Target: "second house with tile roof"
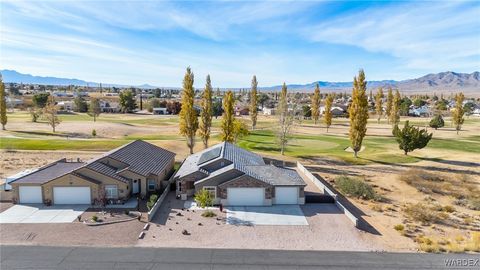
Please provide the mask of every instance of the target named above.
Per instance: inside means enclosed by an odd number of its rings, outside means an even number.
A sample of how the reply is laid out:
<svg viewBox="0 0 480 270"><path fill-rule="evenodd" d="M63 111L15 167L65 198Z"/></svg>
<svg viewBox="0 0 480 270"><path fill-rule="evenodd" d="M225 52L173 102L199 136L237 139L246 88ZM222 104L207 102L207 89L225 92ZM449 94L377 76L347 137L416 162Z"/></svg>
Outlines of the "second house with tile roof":
<svg viewBox="0 0 480 270"><path fill-rule="evenodd" d="M177 184L177 195L185 200L203 188L208 190L214 199L214 204L221 204L227 206L268 206L274 204L304 204L305 200L304 189L306 185L301 176L295 170L266 164L261 156L229 143L225 142L213 146L190 156L184 162L173 178Z"/></svg>
<svg viewBox="0 0 480 270"><path fill-rule="evenodd" d="M112 203L123 202L133 196L145 196L149 193L162 189L165 185L174 168L175 154L167 150L141 140L137 140L125 145L87 162L70 162L65 159L56 161L11 182L14 193L14 200L19 203L71 204L101 204L107 202Z"/></svg>

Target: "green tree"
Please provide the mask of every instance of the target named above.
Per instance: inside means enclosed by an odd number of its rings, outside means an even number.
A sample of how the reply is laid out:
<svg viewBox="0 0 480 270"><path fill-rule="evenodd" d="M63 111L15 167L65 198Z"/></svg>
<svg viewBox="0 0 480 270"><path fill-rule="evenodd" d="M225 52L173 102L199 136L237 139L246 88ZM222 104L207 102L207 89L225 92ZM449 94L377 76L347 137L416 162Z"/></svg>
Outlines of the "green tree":
<svg viewBox="0 0 480 270"><path fill-rule="evenodd" d="M5 86L3 82L3 78L1 74L0 75L0 121L2 126L2 130L5 130L5 126L7 123L6 107L6 103Z"/></svg>
<svg viewBox="0 0 480 270"><path fill-rule="evenodd" d="M311 104L312 118L314 120L314 124L316 125L320 115L320 103L321 99L320 94L319 84L317 83L315 88L314 93L311 100L312 106Z"/></svg>
<svg viewBox="0 0 480 270"><path fill-rule="evenodd" d="M302 106L303 116L305 118L310 118L312 114L310 106L306 105L304 105Z"/></svg>
<svg viewBox="0 0 480 270"><path fill-rule="evenodd" d="M436 106L437 110L444 111L448 110L447 109L448 102L446 100L442 99L440 100L436 103Z"/></svg>
<svg viewBox="0 0 480 270"><path fill-rule="evenodd" d="M359 72L358 76L354 77L353 87L352 94L352 102L349 108L350 127L349 136L351 144L352 149L354 152L354 156L358 158L358 153L361 149L362 143L365 136L367 130L368 110L368 104L366 92L367 87L367 83L363 69L362 68Z"/></svg>
<svg viewBox="0 0 480 270"><path fill-rule="evenodd" d="M392 89L389 87L387 95L386 112L387 121L390 123L390 119L393 103L394 96L393 95Z"/></svg>
<svg viewBox="0 0 480 270"><path fill-rule="evenodd" d="M444 120L442 116L443 115L438 114L437 115L433 117L429 123L429 126L435 129L436 131L439 128L444 127Z"/></svg>
<svg viewBox="0 0 480 270"><path fill-rule="evenodd" d="M434 134L428 134L427 129L422 129L409 125L409 121L407 120L404 125L403 129L399 129L398 125L395 125L392 133L395 137L400 149L403 150L405 155L417 149L421 149L427 146L428 143Z"/></svg>
<svg viewBox="0 0 480 270"><path fill-rule="evenodd" d="M228 142L233 143L235 139L234 128L234 105L235 101L234 99L233 92L229 90L224 96L223 103L223 109L224 111L222 119L221 128L221 140L224 141Z"/></svg>
<svg viewBox="0 0 480 270"><path fill-rule="evenodd" d="M328 130L332 123L332 113L331 111L333 102L335 95L336 94L330 93L326 98L325 102L324 121L326 126L327 132L328 134Z"/></svg>
<svg viewBox="0 0 480 270"><path fill-rule="evenodd" d="M259 105L260 103L263 110L265 104L270 98L267 94L263 93L262 92L259 96L258 101Z"/></svg>
<svg viewBox="0 0 480 270"><path fill-rule="evenodd" d="M258 108L258 104L257 87L258 83L255 74L252 79L251 85L250 100L250 106L249 110L252 123L252 130L254 130L256 126L257 122Z"/></svg>
<svg viewBox="0 0 480 270"><path fill-rule="evenodd" d="M183 87L181 101L180 122L180 134L186 137L187 145L190 150L190 154L193 154L193 150L195 143L195 135L198 128L198 119L197 114L194 108L194 100L195 92L193 87L194 81L194 75L192 72L190 67L188 67L185 74L183 81Z"/></svg>
<svg viewBox="0 0 480 270"><path fill-rule="evenodd" d="M464 113L463 102L465 98L464 94L461 91L458 95L457 93L455 97L456 104L452 114L452 120L456 130L457 134L459 133L464 122L464 117L463 119Z"/></svg>
<svg viewBox="0 0 480 270"><path fill-rule="evenodd" d="M38 93L34 95L33 94L32 101L33 103L36 108L44 108L50 95L50 93Z"/></svg>
<svg viewBox="0 0 480 270"><path fill-rule="evenodd" d="M215 101L213 103L213 117L214 115L216 120L219 117L217 116L221 116L223 112L222 103L223 102L219 99L215 99Z"/></svg>
<svg viewBox="0 0 480 270"><path fill-rule="evenodd" d="M61 122L57 115L58 110L54 97L50 95L47 100L45 107L43 109L43 114L47 122L52 128L52 132L55 133L56 129L56 128L60 123Z"/></svg>
<svg viewBox="0 0 480 270"><path fill-rule="evenodd" d="M129 89L121 92L119 96L119 102L120 108L123 113L129 113L133 112L136 108L136 104L133 92Z"/></svg>
<svg viewBox="0 0 480 270"><path fill-rule="evenodd" d="M241 120L235 119L234 120L233 127L234 143L236 144L238 140L248 135L249 133L248 128L245 122Z"/></svg>
<svg viewBox="0 0 480 270"><path fill-rule="evenodd" d="M201 105L202 109L201 114L201 119L199 129L199 134L202 139L205 148L208 148L208 141L210 136L212 121L213 110L212 95L213 90L212 89L210 75L207 75L206 81L206 85L204 91L202 95L202 100Z"/></svg>
<svg viewBox="0 0 480 270"><path fill-rule="evenodd" d="M375 96L375 109L377 116L377 121L379 124L383 113L383 97L384 99L383 89L380 87L377 92Z"/></svg>
<svg viewBox="0 0 480 270"><path fill-rule="evenodd" d="M101 111L100 102L98 98L92 98L88 107L88 115L92 117L95 123L97 118L101 113Z"/></svg>
<svg viewBox="0 0 480 270"><path fill-rule="evenodd" d="M426 101L420 98L416 98L413 103L413 105L417 107L421 107L425 105L426 103Z"/></svg>
<svg viewBox="0 0 480 270"><path fill-rule="evenodd" d="M84 98L79 94L74 100L74 111L76 112L80 112L82 113L87 112L88 108L88 105Z"/></svg>
<svg viewBox="0 0 480 270"><path fill-rule="evenodd" d="M397 88L395 95L392 102L392 105L389 118L389 121L393 126L398 125L398 124L400 120L400 111L401 97L399 92Z"/></svg>
<svg viewBox="0 0 480 270"><path fill-rule="evenodd" d="M411 104L412 106L412 101L407 97L403 97L400 102L399 111L400 115L407 116L408 116L409 111L410 109Z"/></svg>

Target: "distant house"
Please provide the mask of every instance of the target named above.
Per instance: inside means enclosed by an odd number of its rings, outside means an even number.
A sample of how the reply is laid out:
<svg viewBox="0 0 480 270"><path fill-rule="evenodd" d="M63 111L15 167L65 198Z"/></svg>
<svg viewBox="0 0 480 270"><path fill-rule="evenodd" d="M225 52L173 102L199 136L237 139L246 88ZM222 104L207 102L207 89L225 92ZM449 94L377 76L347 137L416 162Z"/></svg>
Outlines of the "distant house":
<svg viewBox="0 0 480 270"><path fill-rule="evenodd" d="M72 101L61 101L57 103L57 107L58 106L60 111L67 111L65 112L73 111L74 107L74 102Z"/></svg>
<svg viewBox="0 0 480 270"><path fill-rule="evenodd" d="M118 102L109 102L101 100L100 103L100 107L102 112L107 113L116 113L120 112L120 107Z"/></svg>
<svg viewBox="0 0 480 270"><path fill-rule="evenodd" d="M347 115L347 111L343 107L337 106L332 106L331 111L333 117L341 117ZM326 107L322 106L320 108L320 114L324 114L325 112L325 108Z"/></svg>
<svg viewBox="0 0 480 270"><path fill-rule="evenodd" d="M13 108L23 105L23 100L9 97L6 97L6 101L7 107Z"/></svg>
<svg viewBox="0 0 480 270"><path fill-rule="evenodd" d="M247 107L236 106L234 110L236 116L249 115L249 108Z"/></svg>
<svg viewBox="0 0 480 270"><path fill-rule="evenodd" d="M74 95L72 93L68 92L53 92L53 94L52 95L56 97L73 97Z"/></svg>
<svg viewBox="0 0 480 270"><path fill-rule="evenodd" d="M119 93L109 92L105 93L102 94L107 97L119 96Z"/></svg>
<svg viewBox="0 0 480 270"><path fill-rule="evenodd" d="M275 110L276 112L275 108L271 108L265 107L262 109L263 115L275 115Z"/></svg>
<svg viewBox="0 0 480 270"><path fill-rule="evenodd" d="M153 111L152 111L154 115L164 115L168 114L167 108L163 108L157 107L159 108L153 108Z"/></svg>
<svg viewBox="0 0 480 270"><path fill-rule="evenodd" d="M409 109L409 115L413 116L422 117L426 117L431 115L430 107L429 109L428 106L425 105L420 107L414 108L416 107Z"/></svg>

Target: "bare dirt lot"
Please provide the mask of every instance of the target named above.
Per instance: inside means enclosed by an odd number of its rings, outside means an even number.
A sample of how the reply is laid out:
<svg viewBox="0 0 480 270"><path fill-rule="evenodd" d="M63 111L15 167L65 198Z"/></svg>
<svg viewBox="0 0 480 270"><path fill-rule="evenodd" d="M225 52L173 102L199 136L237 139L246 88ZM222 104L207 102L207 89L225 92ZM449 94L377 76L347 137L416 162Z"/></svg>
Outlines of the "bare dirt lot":
<svg viewBox="0 0 480 270"><path fill-rule="evenodd" d="M311 250L347 250L368 251L384 249L380 237L356 229L347 217L337 209L335 205L329 204L312 204L301 206L309 224L308 226L242 226L226 225L225 220L225 214L215 210L217 217L209 218L201 216L202 210L195 211L183 209L184 201L177 200L172 192L167 198L152 222L151 226L144 239L138 241L137 246L166 247L204 247L227 248ZM188 231L189 235L182 234L183 229Z"/></svg>

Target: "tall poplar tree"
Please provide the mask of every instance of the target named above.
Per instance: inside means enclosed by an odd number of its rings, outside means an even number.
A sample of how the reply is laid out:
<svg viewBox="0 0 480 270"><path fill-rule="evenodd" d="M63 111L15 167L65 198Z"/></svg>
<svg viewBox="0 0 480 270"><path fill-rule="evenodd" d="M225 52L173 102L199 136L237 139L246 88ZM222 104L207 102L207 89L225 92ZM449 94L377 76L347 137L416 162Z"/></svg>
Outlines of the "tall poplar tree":
<svg viewBox="0 0 480 270"><path fill-rule="evenodd" d="M224 96L223 101L223 108L224 112L222 117L221 130L221 140L224 141L232 143L235 141L235 137L234 130L235 129L234 122L235 121L234 116L234 104L235 100L234 97L233 92L229 90Z"/></svg>
<svg viewBox="0 0 480 270"><path fill-rule="evenodd" d="M206 79L206 83L204 91L202 95L202 101L201 105L202 109L201 116L201 120L199 130L199 134L202 139L205 148L208 148L208 141L210 137L212 120L213 110L212 94L213 90L212 89L210 75L207 75Z"/></svg>
<svg viewBox="0 0 480 270"><path fill-rule="evenodd" d="M383 93L383 89L380 87L377 92L375 96L375 106L377 117L377 121L379 124L383 113L383 99L384 95Z"/></svg>
<svg viewBox="0 0 480 270"><path fill-rule="evenodd" d="M258 104L257 87L258 83L255 74L252 79L251 85L250 100L250 115L252 123L252 130L254 130L256 126L257 121L258 109Z"/></svg>
<svg viewBox="0 0 480 270"><path fill-rule="evenodd" d="M96 118L101 114L101 109L100 102L98 98L92 98L88 107L88 115L92 116L95 123L96 122Z"/></svg>
<svg viewBox="0 0 480 270"><path fill-rule="evenodd" d="M394 96L393 95L392 89L393 88L389 87L387 96L386 111L386 115L388 123L390 123L390 117L392 108L393 100Z"/></svg>
<svg viewBox="0 0 480 270"><path fill-rule="evenodd" d="M5 130L5 126L7 123L6 106L6 100L5 87L3 82L3 78L1 74L0 75L0 120L2 127L3 130Z"/></svg>
<svg viewBox="0 0 480 270"><path fill-rule="evenodd" d="M195 92L193 87L194 81L194 75L192 72L190 67L188 67L185 74L183 81L183 87L181 101L181 110L179 115L180 121L180 134L186 137L187 145L190 150L190 154L193 154L193 150L195 143L195 135L198 128L198 121L197 114L194 108L194 100Z"/></svg>
<svg viewBox="0 0 480 270"><path fill-rule="evenodd" d="M326 126L327 132L328 134L328 130L332 123L332 113L331 111L333 102L335 95L333 92L326 97L325 103L324 120Z"/></svg>
<svg viewBox="0 0 480 270"><path fill-rule="evenodd" d="M294 120L295 112L295 108L292 108L292 110L290 113L288 109L287 94L287 87L285 83L283 83L277 110L279 118L279 122L277 134L277 139L281 150L281 154L284 155L285 149L287 145L292 125ZM294 103L294 107L295 105L297 103Z"/></svg>
<svg viewBox="0 0 480 270"><path fill-rule="evenodd" d="M458 95L457 93L455 97L456 102L455 109L453 112L452 117L453 123L455 127L457 134L458 134L461 129L461 127L464 122L464 117L463 119L464 113L463 102L465 98L464 94L461 91Z"/></svg>
<svg viewBox="0 0 480 270"><path fill-rule="evenodd" d="M398 125L398 124L400 121L400 111L401 97L399 92L398 89L397 89L394 96L392 101L392 105L389 118L389 122L394 126Z"/></svg>
<svg viewBox="0 0 480 270"><path fill-rule="evenodd" d="M316 125L320 115L320 103L321 99L320 94L319 84L317 83L315 88L314 93L311 100L311 111L312 119L314 120L314 124Z"/></svg>
<svg viewBox="0 0 480 270"><path fill-rule="evenodd" d="M368 110L368 104L366 91L367 87L367 83L363 69L360 69L358 76L354 77L353 87L352 94L352 102L349 108L350 127L349 136L351 143L352 150L354 151L354 155L357 159L358 153L361 149L362 143L365 136L367 130Z"/></svg>

